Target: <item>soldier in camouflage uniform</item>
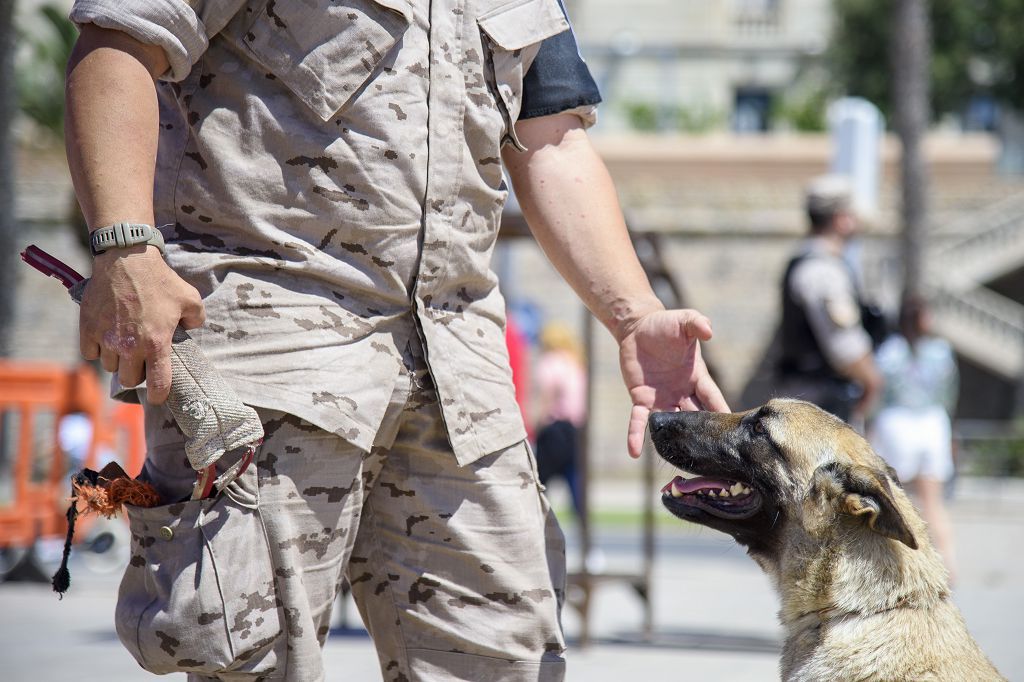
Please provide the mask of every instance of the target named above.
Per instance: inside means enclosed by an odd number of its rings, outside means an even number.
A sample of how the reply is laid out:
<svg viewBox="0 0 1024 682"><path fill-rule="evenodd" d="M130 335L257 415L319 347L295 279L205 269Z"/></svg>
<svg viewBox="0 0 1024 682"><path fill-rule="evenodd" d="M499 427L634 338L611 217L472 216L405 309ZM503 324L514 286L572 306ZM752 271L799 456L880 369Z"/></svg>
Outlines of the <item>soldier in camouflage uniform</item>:
<svg viewBox="0 0 1024 682"><path fill-rule="evenodd" d="M489 262L506 193L505 168L536 237L553 262L619 342L624 379L633 399L627 449L638 457L648 412L655 409L727 409L700 356L699 341L711 338L708 320L694 311L665 311L654 296L632 251L609 176L585 136L599 99L557 0L224 0L76 0L70 16L83 28L69 67L67 141L76 190L91 229L122 221L160 225L167 253L145 244L99 254L82 306L81 343L84 358L97 358L127 386L146 380L149 453L145 474L169 495L186 494L192 478L181 454L181 436L162 406L169 384L168 343L175 325L185 325L242 400L260 410L267 436L259 454L259 494L273 555L276 583L252 609L280 608L285 631L224 679L322 680L321 650L338 586L346 575L389 680L561 680L564 646L559 619L564 577L563 539L541 492L514 396L503 335L505 307ZM183 655L171 643L165 648L169 661Z"/></svg>

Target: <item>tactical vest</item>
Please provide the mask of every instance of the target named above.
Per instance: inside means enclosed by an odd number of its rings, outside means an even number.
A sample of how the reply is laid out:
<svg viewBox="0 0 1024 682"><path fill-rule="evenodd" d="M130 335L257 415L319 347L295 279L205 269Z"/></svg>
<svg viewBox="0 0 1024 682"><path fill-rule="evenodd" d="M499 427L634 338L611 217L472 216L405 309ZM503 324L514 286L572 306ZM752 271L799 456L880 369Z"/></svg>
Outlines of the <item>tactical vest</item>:
<svg viewBox="0 0 1024 682"><path fill-rule="evenodd" d="M782 320L781 329L782 351L777 367L779 375L784 378L795 377L829 380L846 381L843 377L833 369L825 355L810 325L805 309L796 299L792 291L791 282L793 273L798 265L815 254L803 254L793 258L789 263L784 274L782 284Z"/></svg>

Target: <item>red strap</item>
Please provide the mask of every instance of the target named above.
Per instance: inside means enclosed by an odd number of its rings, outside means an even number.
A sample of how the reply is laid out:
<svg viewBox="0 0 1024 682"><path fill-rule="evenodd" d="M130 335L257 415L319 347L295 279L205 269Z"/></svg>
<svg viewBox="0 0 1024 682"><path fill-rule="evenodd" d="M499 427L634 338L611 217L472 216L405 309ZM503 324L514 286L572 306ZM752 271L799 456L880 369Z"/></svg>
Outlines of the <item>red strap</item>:
<svg viewBox="0 0 1024 682"><path fill-rule="evenodd" d="M58 259L34 245L30 245L20 254L23 261L44 274L54 277L61 281L67 289L86 278L72 268Z"/></svg>
<svg viewBox="0 0 1024 682"><path fill-rule="evenodd" d="M217 476L215 465L211 465L198 472L197 479L191 500L199 500L206 499L210 494Z"/></svg>

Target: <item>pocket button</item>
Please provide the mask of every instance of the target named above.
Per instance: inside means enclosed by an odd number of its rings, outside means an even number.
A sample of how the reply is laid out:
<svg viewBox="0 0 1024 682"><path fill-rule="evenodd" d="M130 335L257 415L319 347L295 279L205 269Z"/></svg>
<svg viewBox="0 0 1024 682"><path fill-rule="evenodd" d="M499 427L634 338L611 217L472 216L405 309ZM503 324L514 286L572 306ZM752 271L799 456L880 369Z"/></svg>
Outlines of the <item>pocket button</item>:
<svg viewBox="0 0 1024 682"><path fill-rule="evenodd" d="M173 539L174 533L173 529L169 526L165 526L160 528L160 535L164 540L169 541Z"/></svg>

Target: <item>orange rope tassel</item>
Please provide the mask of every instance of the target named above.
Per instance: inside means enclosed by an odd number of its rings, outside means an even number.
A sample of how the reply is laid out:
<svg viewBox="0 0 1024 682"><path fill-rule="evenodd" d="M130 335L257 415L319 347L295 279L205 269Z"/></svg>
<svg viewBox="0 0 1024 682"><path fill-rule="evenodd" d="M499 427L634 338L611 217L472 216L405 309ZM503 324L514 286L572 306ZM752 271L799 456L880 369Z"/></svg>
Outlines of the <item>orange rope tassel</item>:
<svg viewBox="0 0 1024 682"><path fill-rule="evenodd" d="M109 464L98 475L96 485L84 480L74 480L73 485L73 497L79 501L81 514L95 513L110 519L117 514L124 503L140 507L154 507L161 503L160 496L150 483L130 479L117 464Z"/></svg>
<svg viewBox="0 0 1024 682"><path fill-rule="evenodd" d="M73 477L71 503L67 512L68 527L64 547L61 565L53 577L52 584L55 591L62 596L70 587L70 575L68 566L76 519L79 513L79 504L83 505L82 513L96 513L107 518L114 517L125 503L142 507L153 507L161 504L162 500L153 486L146 482L131 479L117 462L110 462L99 473L85 468Z"/></svg>

